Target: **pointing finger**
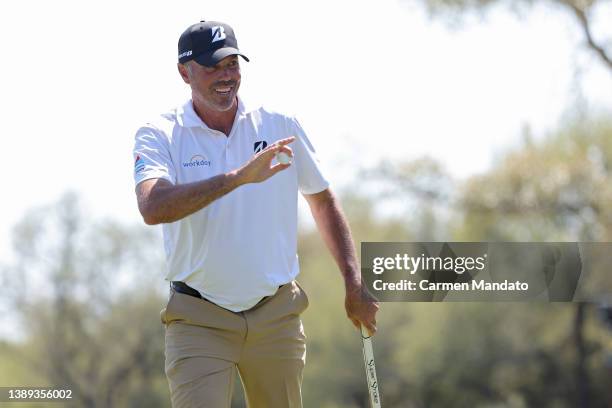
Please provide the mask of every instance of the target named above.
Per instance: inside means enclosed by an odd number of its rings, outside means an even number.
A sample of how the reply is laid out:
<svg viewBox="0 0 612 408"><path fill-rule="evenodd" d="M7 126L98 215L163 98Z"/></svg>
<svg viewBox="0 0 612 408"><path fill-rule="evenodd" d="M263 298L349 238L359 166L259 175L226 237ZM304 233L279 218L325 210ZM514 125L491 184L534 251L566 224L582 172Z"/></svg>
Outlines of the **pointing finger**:
<svg viewBox="0 0 612 408"><path fill-rule="evenodd" d="M276 143L269 146L259 154L271 159L273 155L277 154L279 152L284 152L288 154L292 159L293 153L292 149L284 145L292 142L288 139L295 139L293 138L289 138L287 139L282 139L285 141L284 144L280 144Z"/></svg>
<svg viewBox="0 0 612 408"><path fill-rule="evenodd" d="M287 138L281 139L275 142L275 145L283 146L291 143L296 140L296 136L292 136Z"/></svg>

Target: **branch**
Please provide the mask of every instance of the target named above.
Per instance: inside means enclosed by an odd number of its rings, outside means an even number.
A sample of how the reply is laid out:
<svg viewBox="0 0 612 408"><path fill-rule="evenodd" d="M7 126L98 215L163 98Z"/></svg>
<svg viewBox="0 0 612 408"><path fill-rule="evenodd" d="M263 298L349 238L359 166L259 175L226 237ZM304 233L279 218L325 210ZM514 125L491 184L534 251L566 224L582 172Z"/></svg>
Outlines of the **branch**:
<svg viewBox="0 0 612 408"><path fill-rule="evenodd" d="M606 51L603 47L596 43L592 35L591 30L590 24L585 11L570 0L561 0L560 2L571 8L574 13L578 19L585 35L587 40L588 46L597 53L602 61L606 64L608 68L612 70L612 58Z"/></svg>

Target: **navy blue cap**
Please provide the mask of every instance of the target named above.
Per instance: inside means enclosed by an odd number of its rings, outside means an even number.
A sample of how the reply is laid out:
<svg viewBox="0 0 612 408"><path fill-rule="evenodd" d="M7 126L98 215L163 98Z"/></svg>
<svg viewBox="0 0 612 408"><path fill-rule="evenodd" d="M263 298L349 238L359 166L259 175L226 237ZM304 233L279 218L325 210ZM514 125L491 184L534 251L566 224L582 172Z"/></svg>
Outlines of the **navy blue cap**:
<svg viewBox="0 0 612 408"><path fill-rule="evenodd" d="M211 21L201 21L198 23L194 24L189 27L181 34L178 44L178 59L179 63L184 63L190 60L194 60L199 64L210 67L214 66L224 58L231 55L239 55L247 61L250 60L239 51L237 41L233 29L228 25L224 23Z"/></svg>

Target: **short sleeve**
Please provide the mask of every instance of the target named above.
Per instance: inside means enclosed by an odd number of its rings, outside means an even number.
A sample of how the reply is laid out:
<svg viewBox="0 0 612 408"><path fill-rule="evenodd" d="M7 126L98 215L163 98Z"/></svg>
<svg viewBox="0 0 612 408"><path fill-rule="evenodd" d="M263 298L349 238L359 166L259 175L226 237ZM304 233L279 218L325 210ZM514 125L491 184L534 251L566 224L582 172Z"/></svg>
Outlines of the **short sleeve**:
<svg viewBox="0 0 612 408"><path fill-rule="evenodd" d="M135 137L135 143L133 152L134 158L134 177L136 185L143 181L148 179L159 178L165 179L174 184L176 183L176 176L169 150L168 138L162 131L152 126L144 126L137 130Z"/></svg>
<svg viewBox="0 0 612 408"><path fill-rule="evenodd" d="M313 194L321 192L329 187L329 183L324 175L317 157L315 150L302 127L296 119L291 118L290 123L289 136L296 136L296 141L290 145L294 152L294 164L297 170L299 191L305 194Z"/></svg>

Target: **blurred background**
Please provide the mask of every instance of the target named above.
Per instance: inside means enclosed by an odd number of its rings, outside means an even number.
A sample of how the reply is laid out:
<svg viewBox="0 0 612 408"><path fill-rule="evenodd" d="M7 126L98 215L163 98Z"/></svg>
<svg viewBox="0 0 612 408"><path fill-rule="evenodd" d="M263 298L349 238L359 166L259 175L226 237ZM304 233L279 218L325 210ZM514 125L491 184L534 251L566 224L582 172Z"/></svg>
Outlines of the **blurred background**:
<svg viewBox="0 0 612 408"><path fill-rule="evenodd" d="M176 42L183 29L201 19L224 21L234 26L241 49L252 61L243 65L242 98L298 116L313 142L350 219L358 248L361 241L612 241L612 3L608 0L401 0L273 1L89 2L32 0L0 4L0 49L5 58L0 79L4 145L0 169L4 177L0 239L0 386L49 386L74 390L73 402L46 404L55 407L169 407L168 387L163 372L163 329L158 316L168 297L160 227L146 227L139 217L133 190L132 135L145 120L187 99L188 91L176 72ZM539 304L476 303L384 303L379 314L379 332L373 341L384 407L612 407L612 328L609 315L596 303ZM305 407L368 407L360 338L344 315L341 278L302 204L300 239L301 280L311 301L303 317L309 344L303 389ZM236 387L234 407L244 407L240 386Z"/></svg>

